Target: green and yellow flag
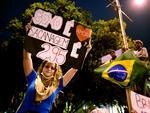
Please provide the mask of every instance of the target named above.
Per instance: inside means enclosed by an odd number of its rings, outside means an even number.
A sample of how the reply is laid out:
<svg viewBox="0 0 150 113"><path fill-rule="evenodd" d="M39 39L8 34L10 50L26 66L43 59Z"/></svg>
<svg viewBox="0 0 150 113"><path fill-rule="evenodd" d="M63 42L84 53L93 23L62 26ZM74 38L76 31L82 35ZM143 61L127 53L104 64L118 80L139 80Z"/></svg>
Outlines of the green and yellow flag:
<svg viewBox="0 0 150 113"><path fill-rule="evenodd" d="M95 69L94 71L96 74L100 74L103 78L119 85L120 86L125 87L129 87L135 84L136 83L137 83L141 80L145 78L143 77L148 75L148 70L145 65L145 64L140 61L133 53L133 51L129 50L127 51L121 55L116 59L108 64L104 65L101 66Z"/></svg>

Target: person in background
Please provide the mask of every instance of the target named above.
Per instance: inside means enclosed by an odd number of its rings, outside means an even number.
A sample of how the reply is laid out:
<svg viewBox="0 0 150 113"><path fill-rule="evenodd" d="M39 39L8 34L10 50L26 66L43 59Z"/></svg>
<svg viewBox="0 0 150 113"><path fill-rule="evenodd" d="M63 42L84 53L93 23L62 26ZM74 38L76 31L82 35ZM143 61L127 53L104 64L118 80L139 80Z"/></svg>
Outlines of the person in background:
<svg viewBox="0 0 150 113"><path fill-rule="evenodd" d="M135 49L134 54L142 61L147 62L148 60L148 52L146 48L144 47L143 46L143 42L140 40L136 40L134 41Z"/></svg>
<svg viewBox="0 0 150 113"><path fill-rule="evenodd" d="M117 54L116 56L115 50L111 49L108 51L110 56L109 59L108 58L105 62L100 64L100 66L106 65L106 64L110 63L117 58Z"/></svg>
<svg viewBox="0 0 150 113"><path fill-rule="evenodd" d="M143 46L143 42L140 40L135 40L134 42L135 46L135 50L134 53L146 66L148 69L148 61L149 63L148 53L147 49ZM149 97L150 95L150 77L146 75L142 75L146 77L144 78L146 79L142 80L141 81L137 86L137 88L140 87L140 88L144 86L144 91L144 95ZM144 82L144 85L143 84Z"/></svg>
<svg viewBox="0 0 150 113"><path fill-rule="evenodd" d="M111 60L111 61L115 60L117 56L116 55L115 50L110 50Z"/></svg>

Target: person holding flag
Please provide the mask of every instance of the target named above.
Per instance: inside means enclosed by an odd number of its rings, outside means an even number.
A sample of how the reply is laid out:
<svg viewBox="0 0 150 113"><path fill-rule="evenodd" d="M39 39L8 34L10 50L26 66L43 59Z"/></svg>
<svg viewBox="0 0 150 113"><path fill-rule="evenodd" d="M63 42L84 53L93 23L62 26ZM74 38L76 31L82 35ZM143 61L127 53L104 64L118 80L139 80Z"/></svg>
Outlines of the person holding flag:
<svg viewBox="0 0 150 113"><path fill-rule="evenodd" d="M145 63L147 66L148 57L148 53L146 47L143 47L143 42L140 40L136 40L134 41L135 47L134 55L135 54L141 61L145 61L142 63Z"/></svg>
<svg viewBox="0 0 150 113"><path fill-rule="evenodd" d="M143 75L148 75L148 70L147 68L135 55L132 50L127 50L127 51L123 53L123 54L119 56L114 60L111 62L107 64L103 65L100 66L95 69L94 70L95 73L101 75L101 77L114 83L117 84L122 87L131 87L140 82L144 77Z"/></svg>
<svg viewBox="0 0 150 113"><path fill-rule="evenodd" d="M140 40L135 40L134 42L135 46L135 50L134 53L147 67L148 69L148 61L149 63L148 58L149 60L148 56L148 52L146 48L146 47L143 46L143 42ZM145 77L144 91L144 95L149 97L150 95L150 79L149 75L146 79Z"/></svg>

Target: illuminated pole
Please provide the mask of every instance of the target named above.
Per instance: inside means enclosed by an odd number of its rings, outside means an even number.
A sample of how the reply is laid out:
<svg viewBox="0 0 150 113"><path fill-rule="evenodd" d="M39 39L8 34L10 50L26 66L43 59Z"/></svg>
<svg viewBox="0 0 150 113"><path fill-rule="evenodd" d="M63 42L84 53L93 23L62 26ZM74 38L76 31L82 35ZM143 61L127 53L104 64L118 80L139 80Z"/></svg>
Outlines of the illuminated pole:
<svg viewBox="0 0 150 113"><path fill-rule="evenodd" d="M124 46L125 49L128 49L128 44L126 39L126 35L123 24L123 20L122 13L121 6L119 2L119 0L115 0L118 11L118 12L120 23L122 33Z"/></svg>
<svg viewBox="0 0 150 113"><path fill-rule="evenodd" d="M123 24L123 20L122 13L121 6L119 2L119 0L115 0L116 4L119 17L120 23L122 34L123 39L124 47L127 51L128 48L128 45L125 31ZM130 89L128 88L126 88L126 94L128 105L128 109L129 113L131 113L131 108L132 110L131 106L130 95Z"/></svg>

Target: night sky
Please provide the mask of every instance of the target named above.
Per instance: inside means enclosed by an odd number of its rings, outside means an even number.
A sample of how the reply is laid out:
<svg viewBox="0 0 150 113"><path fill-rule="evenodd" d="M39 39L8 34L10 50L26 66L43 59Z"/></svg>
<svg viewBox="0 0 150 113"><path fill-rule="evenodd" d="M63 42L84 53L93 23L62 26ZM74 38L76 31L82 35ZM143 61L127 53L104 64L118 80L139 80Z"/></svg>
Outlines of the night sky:
<svg viewBox="0 0 150 113"><path fill-rule="evenodd" d="M120 1L122 8L122 9L133 21L134 22L130 22L124 15L123 18L126 23L127 23L126 34L134 39L139 39L143 41L144 43L144 47L145 45L150 52L150 33L149 35L150 29L150 21L149 23L150 17L150 0L145 0L146 4L141 7L136 7L133 3L134 0L120 0ZM1 1L0 12L0 38L3 38L4 31L2 31L4 27L8 24L9 20L10 20L15 17L18 17L30 4L34 2L41 1L43 2L45 0L3 0ZM112 7L105 7L109 4L108 0L72 0L76 2L76 6L80 7L90 12L92 15L93 20L97 20L101 19L102 20L107 20L112 19L119 16L117 14Z"/></svg>

